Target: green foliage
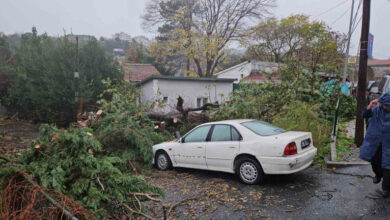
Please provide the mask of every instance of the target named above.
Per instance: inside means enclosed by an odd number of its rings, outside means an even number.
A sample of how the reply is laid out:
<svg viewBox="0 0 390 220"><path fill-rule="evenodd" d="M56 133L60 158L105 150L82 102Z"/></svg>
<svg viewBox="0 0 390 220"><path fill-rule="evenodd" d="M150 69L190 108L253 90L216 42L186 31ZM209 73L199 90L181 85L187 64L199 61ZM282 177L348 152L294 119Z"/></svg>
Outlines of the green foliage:
<svg viewBox="0 0 390 220"><path fill-rule="evenodd" d="M126 160L136 160L150 164L153 158L152 145L163 142L166 138L161 134L154 132L154 124L146 117L141 114L134 115L114 113L107 116L97 125L96 132L97 137L102 143L108 154L118 156Z"/></svg>
<svg viewBox="0 0 390 220"><path fill-rule="evenodd" d="M219 109L211 110L210 117L213 120L218 120L247 118L265 120L288 130L308 131L312 132L313 138L315 145L318 149L317 159L322 160L329 151L330 134L332 129L331 125L334 116L337 97L337 90L325 91L321 91L321 82L319 78L315 80L313 89L311 89L311 80L307 73L301 73L299 78L295 77L294 69L287 65L282 72L282 81L278 84L271 82L265 82L261 84L241 84L240 89L236 90L230 98L228 102L222 103ZM349 120L353 115L354 103L354 98L342 96L341 98L339 114L342 120Z"/></svg>
<svg viewBox="0 0 390 220"><path fill-rule="evenodd" d="M272 121L273 116L280 111L280 110L289 98L286 86L281 84L276 84L272 82L267 82L263 84L242 84L239 90L236 90L230 98L228 102L222 103L219 108L212 112L211 111L210 117L214 120L221 120L239 118L245 118L260 119L268 121Z"/></svg>
<svg viewBox="0 0 390 220"><path fill-rule="evenodd" d="M352 120L356 115L356 111L357 101L355 97L351 95L352 96L348 96L342 95L340 99L339 112L339 118L340 116L341 120L348 121Z"/></svg>
<svg viewBox="0 0 390 220"><path fill-rule="evenodd" d="M99 96L100 99L96 102L101 106L101 109L108 113L123 113L125 112L129 114L135 114L144 111L149 107L142 103L135 104L140 100L140 93L139 88L130 83L123 81L119 84L113 85L111 80L107 79L102 81L105 87L105 89Z"/></svg>
<svg viewBox="0 0 390 220"><path fill-rule="evenodd" d="M318 154L317 157L323 157L328 150L328 144L330 140L331 127L331 123L323 118L321 116L320 104L316 104L312 105L308 103L300 101L294 101L283 107L282 111L274 117L273 124L274 124L283 128L287 130L308 131L312 133L313 141L318 150Z"/></svg>
<svg viewBox="0 0 390 220"><path fill-rule="evenodd" d="M140 98L139 88L129 83L125 82L112 86L110 80L104 81L107 88L100 96L101 99L97 102L101 105L101 107L108 115L94 127L98 138L110 154L118 156L127 160L138 160L145 163L151 163L153 157L152 146L170 138L170 136L158 133L154 131L154 125L151 120L142 113L149 109L148 105L138 102Z"/></svg>
<svg viewBox="0 0 390 220"><path fill-rule="evenodd" d="M160 188L149 185L142 177L124 171L122 166L126 163L125 159L107 154L113 146L106 147L100 143L99 139L92 134L96 133L90 128L86 128L80 129L72 127L66 130L60 130L53 126L43 125L40 130L40 134L38 140L29 147L31 148L19 158L19 162L24 165L16 169L26 171L33 177L37 179L41 185L58 191L78 201L84 206L96 214L97 217L104 217L109 212L113 211L113 202L126 203L131 205L133 201L128 192L151 192L163 194L163 192ZM4 178L17 170L5 169L0 169L0 177Z"/></svg>
<svg viewBox="0 0 390 220"><path fill-rule="evenodd" d="M39 35L34 27L31 33L23 34L20 45L16 48L15 63L9 72L11 84L8 90L9 96L4 103L10 109L18 112L20 117L31 119L36 121L53 122L62 124L66 124L73 120L75 109L75 91L74 87L75 81L74 77L75 43L70 41L66 37L58 38L51 38L45 34ZM103 91L104 87L101 83L102 79L110 78L114 80L121 80L121 73L111 58L106 56L103 48L93 39L80 48L79 53L79 58L80 62L79 67L80 77L78 81L81 95L86 104L95 103L99 94Z"/></svg>

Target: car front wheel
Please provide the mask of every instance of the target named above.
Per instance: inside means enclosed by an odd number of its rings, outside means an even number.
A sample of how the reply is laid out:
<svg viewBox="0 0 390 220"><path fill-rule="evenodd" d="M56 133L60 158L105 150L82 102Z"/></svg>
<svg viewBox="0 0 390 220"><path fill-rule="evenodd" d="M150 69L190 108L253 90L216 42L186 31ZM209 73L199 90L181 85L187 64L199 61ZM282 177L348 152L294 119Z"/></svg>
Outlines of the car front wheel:
<svg viewBox="0 0 390 220"><path fill-rule="evenodd" d="M263 180L265 175L264 174L258 162L250 158L244 158L239 160L237 164L238 164L236 171L241 181L247 184L256 184Z"/></svg>
<svg viewBox="0 0 390 220"><path fill-rule="evenodd" d="M164 152L161 152L156 155L156 165L159 170L163 170L164 171L169 169L173 166L172 165L171 161L168 155Z"/></svg>

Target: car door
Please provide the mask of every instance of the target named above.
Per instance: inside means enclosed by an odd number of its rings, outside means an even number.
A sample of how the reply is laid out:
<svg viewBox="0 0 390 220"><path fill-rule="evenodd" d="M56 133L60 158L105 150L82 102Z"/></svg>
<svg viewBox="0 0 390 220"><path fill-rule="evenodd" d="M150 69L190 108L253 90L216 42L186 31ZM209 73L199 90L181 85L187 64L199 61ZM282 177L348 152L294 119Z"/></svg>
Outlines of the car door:
<svg viewBox="0 0 390 220"><path fill-rule="evenodd" d="M229 172L233 171L233 161L235 157L239 151L241 137L238 131L233 127L229 125L224 125L214 125L211 132L210 140L206 144L206 162L208 169L215 170L225 171Z"/></svg>
<svg viewBox="0 0 390 220"><path fill-rule="evenodd" d="M177 166L195 168L203 169L207 168L205 160L205 149L206 141L210 131L211 125L206 125L197 128L193 130L182 138L181 144L175 148L174 157Z"/></svg>

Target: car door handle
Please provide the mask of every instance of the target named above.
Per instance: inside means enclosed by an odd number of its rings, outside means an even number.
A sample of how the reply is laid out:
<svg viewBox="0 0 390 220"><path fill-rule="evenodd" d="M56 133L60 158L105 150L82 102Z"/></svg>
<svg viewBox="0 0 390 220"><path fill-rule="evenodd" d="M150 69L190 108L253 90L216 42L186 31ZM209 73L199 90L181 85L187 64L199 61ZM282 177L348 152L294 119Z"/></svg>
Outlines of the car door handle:
<svg viewBox="0 0 390 220"><path fill-rule="evenodd" d="M204 147L199 146L196 148L202 149Z"/></svg>
<svg viewBox="0 0 390 220"><path fill-rule="evenodd" d="M233 146L229 147L231 149L237 148Z"/></svg>

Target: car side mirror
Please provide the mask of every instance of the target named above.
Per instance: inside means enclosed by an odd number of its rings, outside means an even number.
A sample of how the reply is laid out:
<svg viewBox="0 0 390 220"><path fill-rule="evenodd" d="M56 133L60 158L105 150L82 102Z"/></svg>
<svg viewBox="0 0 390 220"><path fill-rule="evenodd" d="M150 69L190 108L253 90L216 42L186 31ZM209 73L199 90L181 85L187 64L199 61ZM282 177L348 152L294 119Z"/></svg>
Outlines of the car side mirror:
<svg viewBox="0 0 390 220"><path fill-rule="evenodd" d="M378 87L372 87L371 89L371 93L379 93L379 91Z"/></svg>
<svg viewBox="0 0 390 220"><path fill-rule="evenodd" d="M186 140L182 137L180 138L179 139L179 143L184 143L185 141Z"/></svg>

